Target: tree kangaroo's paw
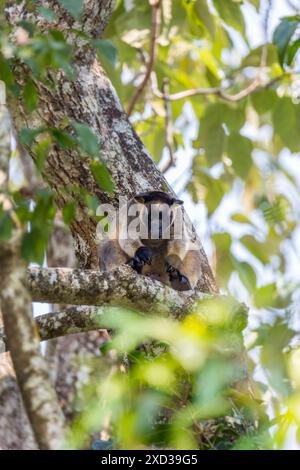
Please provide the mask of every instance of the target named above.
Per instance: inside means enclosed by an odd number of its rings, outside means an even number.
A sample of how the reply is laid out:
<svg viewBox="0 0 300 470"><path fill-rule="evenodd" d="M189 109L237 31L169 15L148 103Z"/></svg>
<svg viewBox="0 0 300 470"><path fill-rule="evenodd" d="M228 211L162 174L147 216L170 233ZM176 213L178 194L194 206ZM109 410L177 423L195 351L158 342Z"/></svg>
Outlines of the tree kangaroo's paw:
<svg viewBox="0 0 300 470"><path fill-rule="evenodd" d="M188 278L184 275L180 273L180 271L170 264L171 263L166 262L166 270L169 274L169 279L171 283L172 287L173 287L177 290L190 290L191 286Z"/></svg>
<svg viewBox="0 0 300 470"><path fill-rule="evenodd" d="M146 264L151 265L152 259L152 251L150 248L146 247L140 247L136 252L134 257L130 259L127 263L130 266L134 269L139 273L141 273L142 267Z"/></svg>

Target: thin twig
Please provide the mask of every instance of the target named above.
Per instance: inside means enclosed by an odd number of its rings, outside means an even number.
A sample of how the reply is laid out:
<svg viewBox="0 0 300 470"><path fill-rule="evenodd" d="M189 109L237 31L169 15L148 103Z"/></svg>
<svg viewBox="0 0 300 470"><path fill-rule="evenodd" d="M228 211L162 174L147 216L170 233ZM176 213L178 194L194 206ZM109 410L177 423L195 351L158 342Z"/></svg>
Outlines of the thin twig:
<svg viewBox="0 0 300 470"><path fill-rule="evenodd" d="M264 41L267 45L268 42L268 38L269 26L270 17L272 6L272 0L268 0L267 2L265 15L264 16L263 24L264 34Z"/></svg>
<svg viewBox="0 0 300 470"><path fill-rule="evenodd" d="M146 68L146 72L143 80L136 90L129 104L127 113L129 117L132 113L134 108L144 89L147 84L151 74L155 60L156 54L156 42L158 31L159 20L160 10L160 0L148 0L152 8L151 33L150 54L148 63Z"/></svg>
<svg viewBox="0 0 300 470"><path fill-rule="evenodd" d="M171 109L170 100L168 99L169 93L169 80L165 78L163 82L162 92L163 92L165 108L165 118L166 140L166 145L168 149L169 153L169 158L167 163L161 171L165 173L168 169L176 164L176 159L174 151L174 146L173 127Z"/></svg>
<svg viewBox="0 0 300 470"><path fill-rule="evenodd" d="M295 13L299 13L300 12L300 8L299 5L294 4L292 0L287 0L287 3L289 7L295 11Z"/></svg>
<svg viewBox="0 0 300 470"><path fill-rule="evenodd" d="M248 87L234 95L227 94L222 88L206 88L192 89L179 92L165 96L163 94L160 90L156 88L152 88L153 94L159 98L163 99L166 98L170 101L175 101L180 100L199 95L215 95L227 101L234 102L240 101L254 92L261 88L268 88L284 78L289 74L285 73L281 75L274 78L268 82L264 85L261 84L261 79L256 78L252 81Z"/></svg>

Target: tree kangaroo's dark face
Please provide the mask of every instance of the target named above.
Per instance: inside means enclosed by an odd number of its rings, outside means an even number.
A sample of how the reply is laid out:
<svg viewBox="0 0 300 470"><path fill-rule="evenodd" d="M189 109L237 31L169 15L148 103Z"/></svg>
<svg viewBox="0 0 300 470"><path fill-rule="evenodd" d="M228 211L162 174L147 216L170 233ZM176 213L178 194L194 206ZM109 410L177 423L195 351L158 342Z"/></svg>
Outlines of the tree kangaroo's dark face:
<svg viewBox="0 0 300 470"><path fill-rule="evenodd" d="M173 225L177 212L182 204L182 201L174 198L163 192L155 191L136 196L135 199L141 205L140 210L140 215L141 225L148 235L146 238L151 245L159 245L165 240L169 240L172 236L172 231Z"/></svg>

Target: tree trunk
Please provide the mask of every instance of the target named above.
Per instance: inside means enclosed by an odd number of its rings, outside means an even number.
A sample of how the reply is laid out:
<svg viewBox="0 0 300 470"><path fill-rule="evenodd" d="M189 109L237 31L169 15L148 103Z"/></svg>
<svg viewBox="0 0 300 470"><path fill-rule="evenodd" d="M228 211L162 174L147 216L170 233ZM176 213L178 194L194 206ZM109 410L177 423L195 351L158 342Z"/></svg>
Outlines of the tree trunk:
<svg viewBox="0 0 300 470"><path fill-rule="evenodd" d="M82 323L80 328L72 328L73 335L60 335L59 339L54 339L47 342L46 353L51 378L56 390L59 401L67 421L70 421L74 415L74 400L76 396L80 396L81 388L85 384L91 369L88 365L86 358L95 356L99 354L99 349L105 339L107 339L107 334L105 330L99 330L99 326L94 328L94 331L74 334L76 330L83 332ZM56 222L54 231L49 241L47 253L47 263L49 267L58 267L63 266L72 268L75 264L75 260L71 232L63 224L59 217ZM55 312L61 311L61 306L53 305L52 310ZM41 321L47 317L44 315L40 317ZM80 365L78 362L78 357L80 357ZM76 315L72 315L75 320ZM43 337L40 330L40 336Z"/></svg>
<svg viewBox="0 0 300 470"><path fill-rule="evenodd" d="M26 264L20 254L20 241L23 234L23 226L19 223L15 222L9 241L0 239L0 262L2 275L0 279L0 289L1 323L3 321L6 337L22 398L36 440L40 449L54 449L62 445L64 436L64 421L62 413L57 401L55 392L48 379L48 371L45 363L40 353L39 339L35 324L32 318L32 301L26 285ZM6 105L5 94L1 93L0 100L0 165L1 195L1 205L8 214L12 207L9 189L9 164L11 152L11 119ZM5 396L5 385L3 386L1 400ZM4 424L8 415L6 410L2 424ZM2 430L4 434L10 434L11 430ZM16 406L16 400L14 399L11 406ZM8 361L4 365L10 365ZM8 412L12 410L8 407Z"/></svg>
<svg viewBox="0 0 300 470"><path fill-rule="evenodd" d="M24 408L11 360L10 353L2 353L0 356L0 450L16 450L37 449L37 444L34 438L28 418ZM2 316L0 311L0 327L2 327Z"/></svg>
<svg viewBox="0 0 300 470"><path fill-rule="evenodd" d="M38 109L28 117L19 100L19 108L14 110L14 116L17 128L47 126L61 129L63 123L75 120L89 125L99 139L101 149L100 156L106 163L113 177L116 189L111 196L99 188L89 168L89 161L85 158L79 158L75 151L62 149L54 144L44 165L43 174L44 178L57 195L56 201L59 207L63 207L70 200L75 201L77 205L76 217L71 226L77 258L81 266L88 268L98 267L98 260L95 242L95 220L88 216L85 205L72 188L82 187L103 202L110 202L117 208L119 195L130 197L139 192L151 189L173 192L133 129L110 81L100 64L93 49L76 39L70 30L74 21L66 11L54 2L42 1L43 6L55 3L55 10L59 19L56 26L64 31L70 44L76 45L76 55L74 65L76 72L76 80L70 81L62 71L48 73L48 83L35 81L40 98ZM85 2L86 12L77 27L94 37L104 30L115 3L110 0L90 0ZM206 256L202 248L202 277L198 287L204 292L216 292L216 285ZM28 12L23 4L17 6L13 1L11 7L6 9L7 19L14 26L18 21L28 19ZM21 88L27 73L26 67L16 67L15 74ZM42 30L46 31L49 26L42 18L34 17L31 11L30 20L36 22ZM89 14L95 10L99 11L97 15ZM34 152L29 149L31 155L35 160Z"/></svg>

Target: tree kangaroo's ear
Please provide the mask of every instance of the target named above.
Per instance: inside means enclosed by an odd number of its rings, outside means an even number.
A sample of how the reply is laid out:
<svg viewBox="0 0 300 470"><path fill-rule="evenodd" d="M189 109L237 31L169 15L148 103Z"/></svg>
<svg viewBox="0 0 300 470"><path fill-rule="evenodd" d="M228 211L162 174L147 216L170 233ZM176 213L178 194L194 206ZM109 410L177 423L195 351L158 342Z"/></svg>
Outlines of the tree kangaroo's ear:
<svg viewBox="0 0 300 470"><path fill-rule="evenodd" d="M183 205L184 203L184 201L179 199L173 198L172 201L172 205Z"/></svg>
<svg viewBox="0 0 300 470"><path fill-rule="evenodd" d="M145 199L144 195L140 194L136 195L135 195L133 199L135 199L133 200L139 203L144 204L145 204Z"/></svg>

